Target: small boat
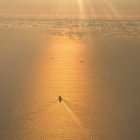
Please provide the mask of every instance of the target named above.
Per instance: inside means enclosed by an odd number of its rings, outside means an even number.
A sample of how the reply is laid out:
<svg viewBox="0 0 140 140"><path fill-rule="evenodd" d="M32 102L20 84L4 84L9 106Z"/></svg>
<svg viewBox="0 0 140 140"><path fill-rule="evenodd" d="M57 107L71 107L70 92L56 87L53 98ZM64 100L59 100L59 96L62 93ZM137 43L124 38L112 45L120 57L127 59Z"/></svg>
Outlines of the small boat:
<svg viewBox="0 0 140 140"><path fill-rule="evenodd" d="M60 96L59 95L58 99L61 104L62 101L62 97Z"/></svg>

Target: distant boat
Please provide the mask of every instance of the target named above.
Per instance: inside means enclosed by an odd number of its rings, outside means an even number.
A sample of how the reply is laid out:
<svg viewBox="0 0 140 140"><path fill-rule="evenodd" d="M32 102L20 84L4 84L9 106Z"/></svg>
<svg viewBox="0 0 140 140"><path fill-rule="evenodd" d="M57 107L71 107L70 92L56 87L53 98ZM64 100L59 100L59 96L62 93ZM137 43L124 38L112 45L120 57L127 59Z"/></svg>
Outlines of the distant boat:
<svg viewBox="0 0 140 140"><path fill-rule="evenodd" d="M58 99L61 104L62 101L62 97L60 96L59 95Z"/></svg>

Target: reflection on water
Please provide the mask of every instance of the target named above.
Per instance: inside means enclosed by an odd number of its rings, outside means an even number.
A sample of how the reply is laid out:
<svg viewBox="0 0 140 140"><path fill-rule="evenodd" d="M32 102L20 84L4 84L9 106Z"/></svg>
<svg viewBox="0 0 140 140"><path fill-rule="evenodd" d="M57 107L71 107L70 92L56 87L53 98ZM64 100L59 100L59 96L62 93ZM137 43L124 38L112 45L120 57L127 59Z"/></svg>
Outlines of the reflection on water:
<svg viewBox="0 0 140 140"><path fill-rule="evenodd" d="M139 133L139 119L140 115L139 110L139 91L139 75L140 67L139 62L140 58L139 54L140 50L139 31L140 28L139 21L91 21L60 20L40 21L39 25L36 20L17 20L15 28L15 22L3 20L0 24L2 28L0 28L0 76L0 140L45 140L61 140L65 139L76 140L135 140L140 138ZM122 32L122 28L127 25L124 30L129 28L128 32ZM58 99L59 95L63 98L61 104ZM74 36L78 33L78 37ZM40 31L37 31L38 27Z"/></svg>
<svg viewBox="0 0 140 140"><path fill-rule="evenodd" d="M40 48L40 55L41 57L38 69L38 73L37 82L35 88L36 95L36 99L37 104L46 105L50 102L54 102L52 105L52 110L41 113L45 114L37 117L41 117L38 123L46 124L46 126L40 126L45 130L48 135L47 137L50 137L56 140L59 136L59 139L70 138L82 137L80 138L85 137L82 132L84 131L82 126L81 119L80 115L76 114L73 109L74 106L76 109L77 104L85 104L84 98L87 98L87 89L89 81L88 80L88 70L87 53L86 48L82 41L65 38L59 37L61 38L50 38L48 42L46 42L46 37L43 38ZM63 100L61 104L58 101L58 96L62 96ZM52 131L54 130L55 136L50 136ZM81 59L85 61L84 63L81 63ZM45 115L47 119L42 119ZM49 113L51 116L51 118L48 118ZM48 124L48 121L54 124ZM53 114L49 111L53 110ZM50 45L47 47L48 43ZM40 94L40 97L37 95ZM41 82L41 86L39 86Z"/></svg>

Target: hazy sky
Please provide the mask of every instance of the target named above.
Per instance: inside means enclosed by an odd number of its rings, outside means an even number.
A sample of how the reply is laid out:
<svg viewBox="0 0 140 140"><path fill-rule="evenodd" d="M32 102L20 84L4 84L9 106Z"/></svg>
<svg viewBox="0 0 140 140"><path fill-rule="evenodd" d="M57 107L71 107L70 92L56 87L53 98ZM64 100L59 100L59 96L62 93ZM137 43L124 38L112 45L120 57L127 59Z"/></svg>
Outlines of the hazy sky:
<svg viewBox="0 0 140 140"><path fill-rule="evenodd" d="M105 16L109 17L118 16L139 16L140 14L140 0L0 0L0 14L3 15L34 15L39 16L58 15L86 15L98 17L99 16Z"/></svg>

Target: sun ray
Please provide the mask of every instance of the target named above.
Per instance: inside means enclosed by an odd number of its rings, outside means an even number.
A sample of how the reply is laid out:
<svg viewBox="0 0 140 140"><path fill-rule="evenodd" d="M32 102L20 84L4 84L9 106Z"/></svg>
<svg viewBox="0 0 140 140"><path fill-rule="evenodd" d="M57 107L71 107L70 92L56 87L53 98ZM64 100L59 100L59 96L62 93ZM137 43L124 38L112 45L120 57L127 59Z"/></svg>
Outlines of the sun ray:
<svg viewBox="0 0 140 140"><path fill-rule="evenodd" d="M88 15L95 19L96 21L97 17L94 7L89 1L84 1L86 2L86 6L87 6L89 11Z"/></svg>
<svg viewBox="0 0 140 140"><path fill-rule="evenodd" d="M77 0L78 8L79 6L80 17L84 17L85 16L85 12L84 5L82 0Z"/></svg>
<svg viewBox="0 0 140 140"><path fill-rule="evenodd" d="M121 16L113 4L112 4L106 0L104 0L104 4L105 3L107 7L108 13L110 13L111 16L111 13L113 17L117 19L121 19Z"/></svg>
<svg viewBox="0 0 140 140"><path fill-rule="evenodd" d="M62 17L75 16L75 15L80 18L84 18L91 17L95 19L102 17L118 19L122 19L121 15L113 3L106 0L103 0L102 4L94 2L96 1L73 0L69 1L59 0L57 3L55 8L51 5L49 9L46 9L47 5L45 5L43 6L41 12L40 10L39 18L44 17L46 15L53 15L53 17ZM100 8L102 8L102 9L98 9ZM101 4L99 5L97 4ZM97 7L99 6L99 8Z"/></svg>

